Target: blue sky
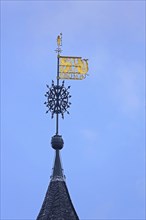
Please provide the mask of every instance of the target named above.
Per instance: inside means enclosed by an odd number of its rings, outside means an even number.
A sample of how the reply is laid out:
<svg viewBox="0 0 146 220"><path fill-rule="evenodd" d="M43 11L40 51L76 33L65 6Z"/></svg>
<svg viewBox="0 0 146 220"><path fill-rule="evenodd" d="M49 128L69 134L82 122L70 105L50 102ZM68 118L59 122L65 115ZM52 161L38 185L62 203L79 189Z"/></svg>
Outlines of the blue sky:
<svg viewBox="0 0 146 220"><path fill-rule="evenodd" d="M145 86L144 82L145 72L145 1L9 1L1 1L1 220L31 220L35 219L41 207L50 179L54 158L54 152L50 145L51 138L55 133L55 120L51 120L51 115L45 115L46 109L44 105L46 88L46 84L51 84L52 79L55 80L56 74L56 38L59 33L63 32L63 51L62 55L81 56L89 59L89 76L83 81L65 81L66 86L71 85L72 104L69 115L65 115L65 120L60 119L60 133L63 137L65 144L61 154L64 171L68 188L76 210L81 220L89 219L140 220L145 220L145 165L145 152L144 113Z"/></svg>

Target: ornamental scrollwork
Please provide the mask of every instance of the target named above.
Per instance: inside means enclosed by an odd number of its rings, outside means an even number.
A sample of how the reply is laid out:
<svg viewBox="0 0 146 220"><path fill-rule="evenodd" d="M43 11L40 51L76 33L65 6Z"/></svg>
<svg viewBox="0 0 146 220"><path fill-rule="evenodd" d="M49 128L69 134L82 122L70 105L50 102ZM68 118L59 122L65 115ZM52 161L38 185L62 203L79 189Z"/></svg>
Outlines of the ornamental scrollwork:
<svg viewBox="0 0 146 220"><path fill-rule="evenodd" d="M62 85L54 85L54 81L52 81L52 84L50 88L47 84L47 87L50 90L48 90L45 95L47 97L47 101L44 103L48 109L46 112L47 114L50 111L52 115L52 119L54 116L54 114L61 114L62 116L62 118L64 118L64 114L66 111L69 115L68 107L69 108L71 104L69 101L69 98L71 98L71 95L69 93L70 86L69 85L66 89L64 86L64 82L63 80Z"/></svg>

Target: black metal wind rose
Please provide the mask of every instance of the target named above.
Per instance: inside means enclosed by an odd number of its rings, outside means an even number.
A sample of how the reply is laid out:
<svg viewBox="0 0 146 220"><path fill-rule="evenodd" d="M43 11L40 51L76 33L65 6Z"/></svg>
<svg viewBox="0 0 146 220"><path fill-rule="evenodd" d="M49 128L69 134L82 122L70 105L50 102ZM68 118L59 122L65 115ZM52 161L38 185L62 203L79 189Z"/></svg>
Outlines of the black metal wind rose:
<svg viewBox="0 0 146 220"><path fill-rule="evenodd" d="M61 86L59 85L54 85L54 81L52 81L52 85L50 88L47 84L47 88L50 90L44 95L47 97L47 102L44 103L48 109L46 112L47 114L50 111L52 114L52 119L55 113L56 114L61 114L63 119L64 118L64 114L66 111L69 115L69 113L67 109L70 107L71 103L69 101L69 97L70 99L71 95L69 95L68 89L71 87L69 85L67 89L64 87L64 81L63 81Z"/></svg>

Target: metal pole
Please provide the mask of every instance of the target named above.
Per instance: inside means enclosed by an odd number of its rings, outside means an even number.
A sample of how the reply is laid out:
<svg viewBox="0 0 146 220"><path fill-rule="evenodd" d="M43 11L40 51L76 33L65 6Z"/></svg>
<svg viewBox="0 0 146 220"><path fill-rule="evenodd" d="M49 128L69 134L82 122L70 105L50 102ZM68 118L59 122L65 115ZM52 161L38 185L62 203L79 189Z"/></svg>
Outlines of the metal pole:
<svg viewBox="0 0 146 220"><path fill-rule="evenodd" d="M58 52L57 61L57 90L59 86L59 54ZM58 135L59 119L59 115L57 111L56 118L56 135ZM59 99L58 101L59 97L57 97L57 107L60 107L59 106ZM57 108L57 109L58 109L59 108Z"/></svg>

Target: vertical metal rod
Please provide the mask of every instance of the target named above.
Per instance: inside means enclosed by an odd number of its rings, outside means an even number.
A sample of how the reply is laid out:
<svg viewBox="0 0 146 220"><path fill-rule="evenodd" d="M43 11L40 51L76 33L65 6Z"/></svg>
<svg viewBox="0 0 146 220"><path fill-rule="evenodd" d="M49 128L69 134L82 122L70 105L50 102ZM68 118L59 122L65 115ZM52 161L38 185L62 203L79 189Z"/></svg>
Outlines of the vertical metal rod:
<svg viewBox="0 0 146 220"><path fill-rule="evenodd" d="M57 61L57 88L59 85L59 54L58 52ZM56 117L56 135L58 135L59 121L59 115L57 112ZM57 96L57 106L59 102L58 97Z"/></svg>

